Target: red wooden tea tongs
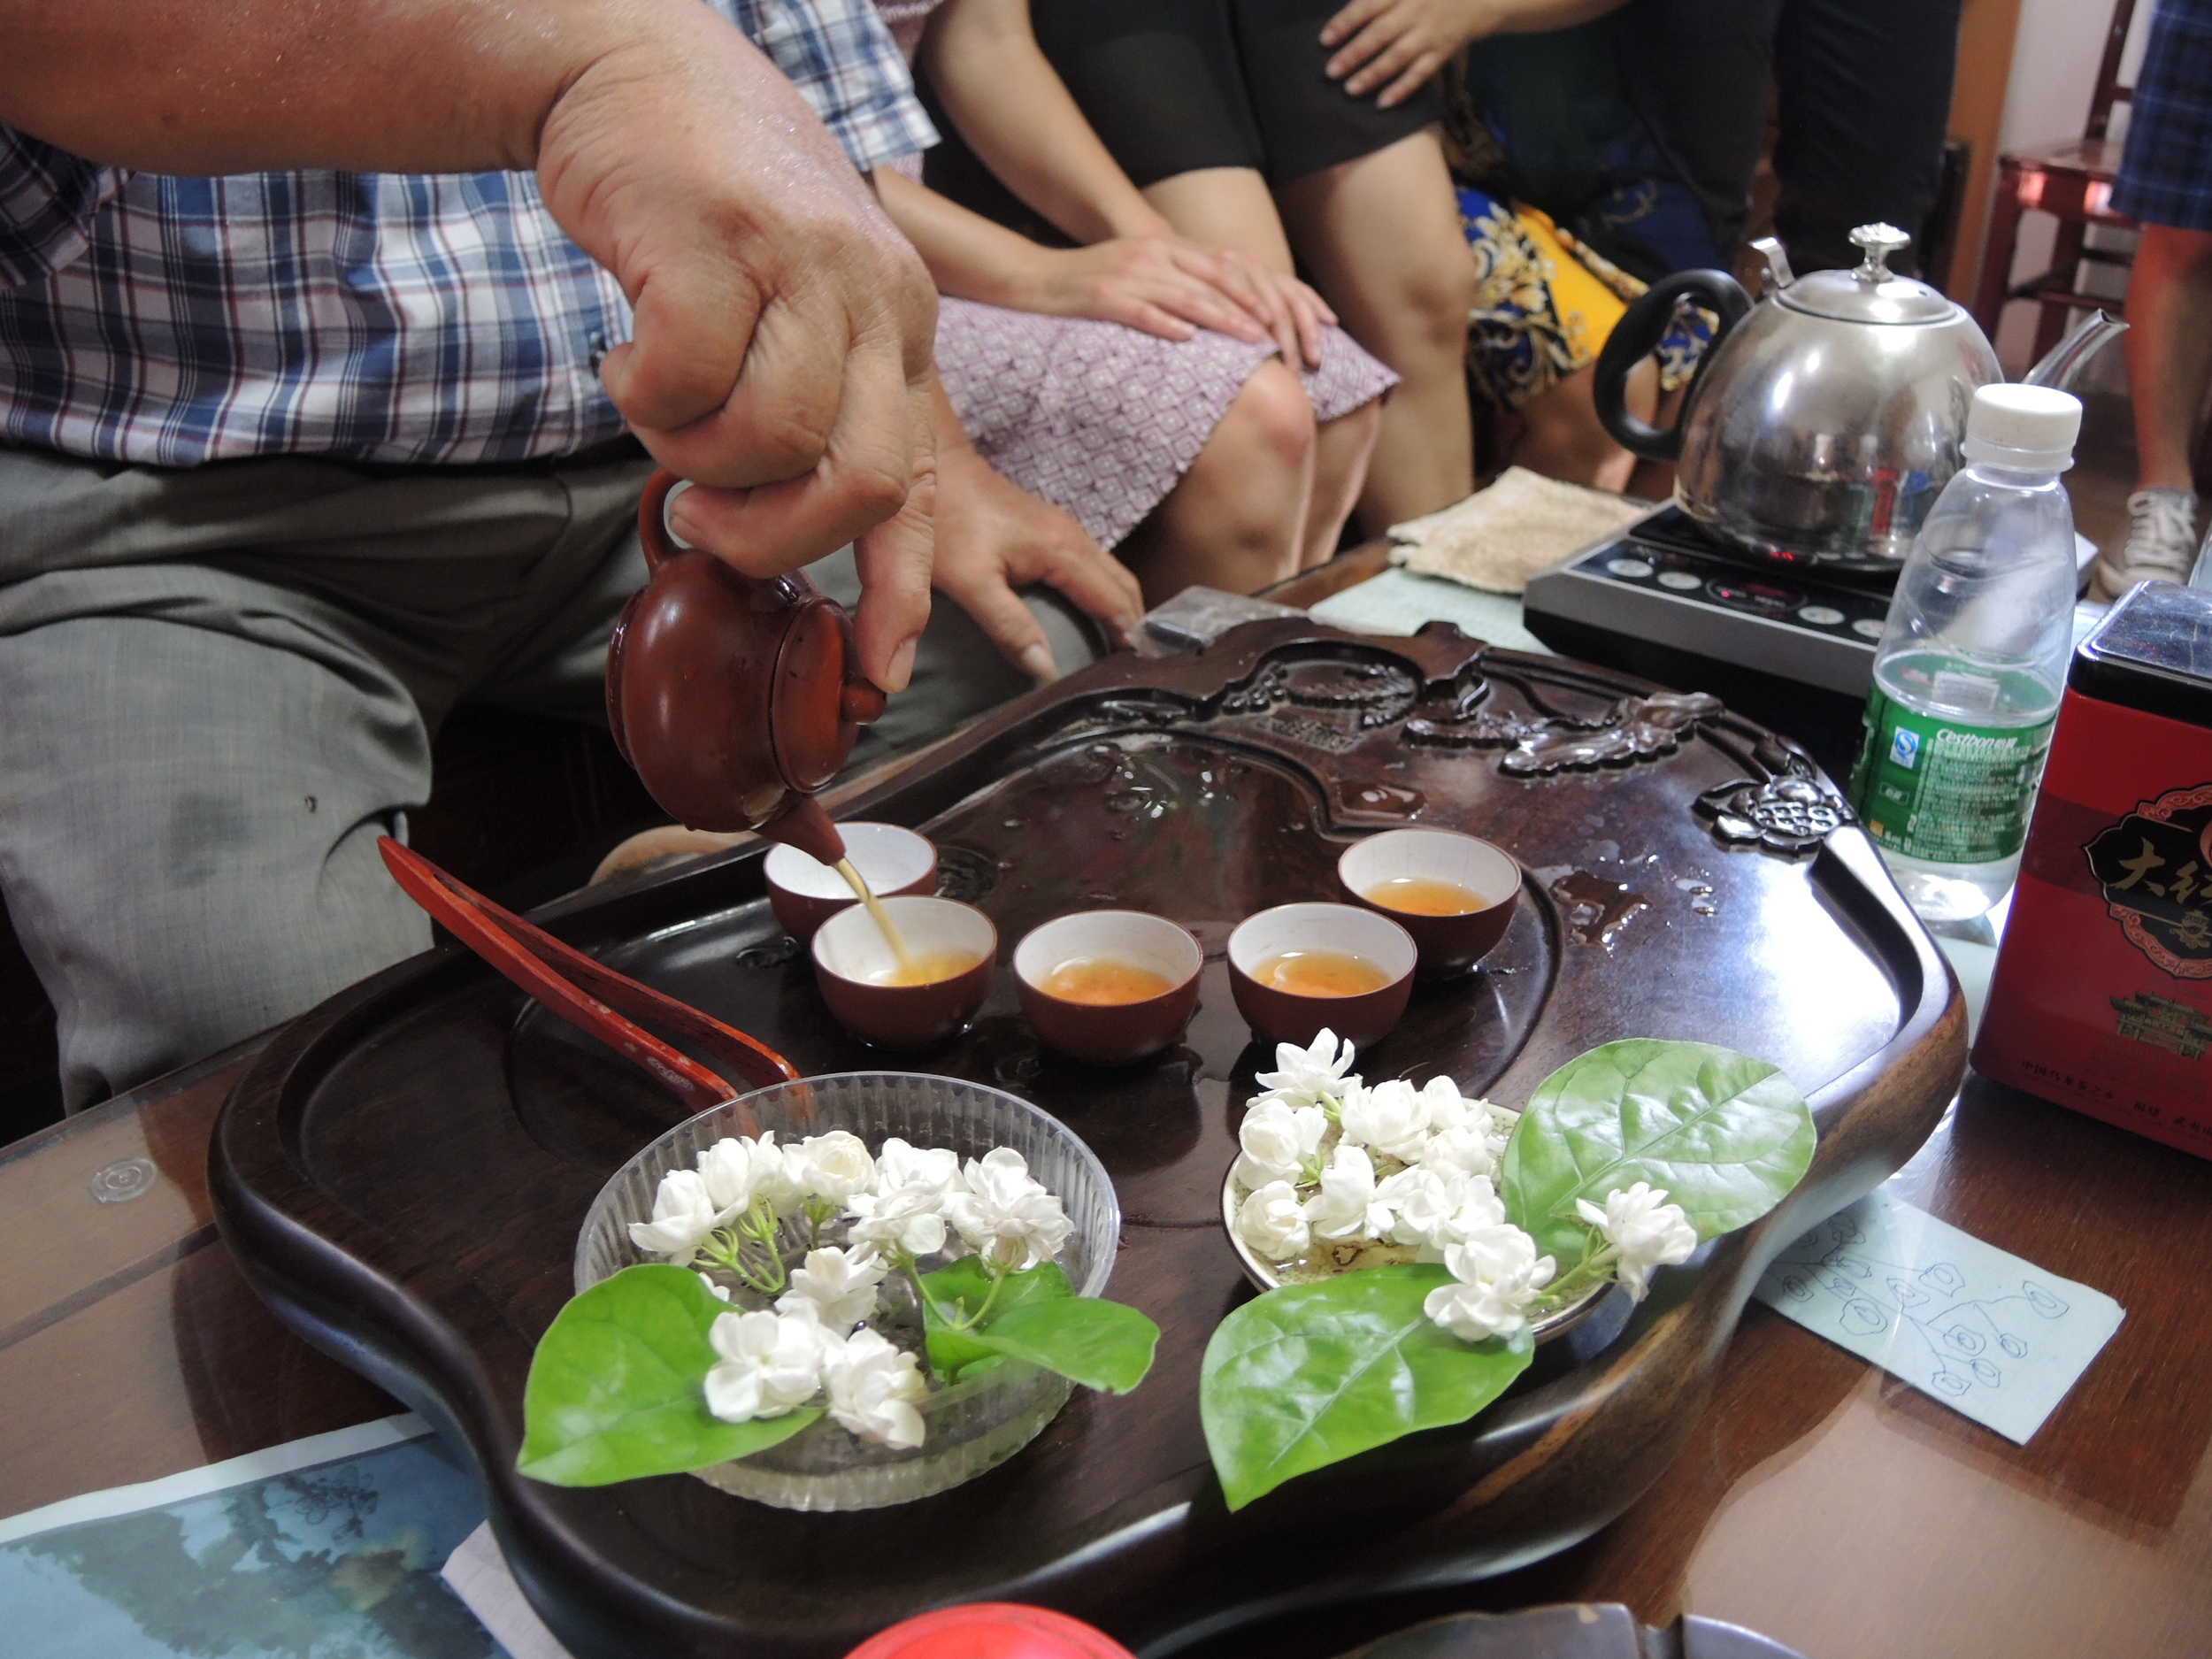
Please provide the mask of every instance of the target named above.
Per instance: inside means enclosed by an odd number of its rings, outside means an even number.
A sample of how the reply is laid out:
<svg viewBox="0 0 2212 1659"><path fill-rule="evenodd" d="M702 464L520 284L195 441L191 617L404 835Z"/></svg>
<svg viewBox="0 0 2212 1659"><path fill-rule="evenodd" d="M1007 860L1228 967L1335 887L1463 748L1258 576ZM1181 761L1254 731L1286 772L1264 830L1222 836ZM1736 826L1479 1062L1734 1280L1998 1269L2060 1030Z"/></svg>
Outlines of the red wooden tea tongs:
<svg viewBox="0 0 2212 1659"><path fill-rule="evenodd" d="M758 1041L579 952L472 889L389 836L380 837L379 849L394 879L411 898L471 950L561 1018L614 1048L675 1093L695 1113L718 1105L741 1092L718 1074L641 1029L626 1015L655 1021L694 1042L732 1067L748 1089L799 1079L789 1062Z"/></svg>

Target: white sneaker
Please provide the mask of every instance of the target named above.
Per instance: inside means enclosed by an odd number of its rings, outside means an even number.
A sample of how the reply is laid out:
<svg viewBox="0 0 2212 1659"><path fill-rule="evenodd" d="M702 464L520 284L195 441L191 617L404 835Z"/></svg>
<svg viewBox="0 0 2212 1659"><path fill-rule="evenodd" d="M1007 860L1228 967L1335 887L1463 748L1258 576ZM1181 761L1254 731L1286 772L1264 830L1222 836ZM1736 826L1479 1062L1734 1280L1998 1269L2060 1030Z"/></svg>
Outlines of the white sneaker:
<svg viewBox="0 0 2212 1659"><path fill-rule="evenodd" d="M2195 520L2196 497L2191 489L2152 486L2131 494L2127 503L2131 522L2125 541L2116 552L2102 552L2095 562L2092 591L2095 598L2116 600L2137 582L2150 579L2187 583L2198 550Z"/></svg>

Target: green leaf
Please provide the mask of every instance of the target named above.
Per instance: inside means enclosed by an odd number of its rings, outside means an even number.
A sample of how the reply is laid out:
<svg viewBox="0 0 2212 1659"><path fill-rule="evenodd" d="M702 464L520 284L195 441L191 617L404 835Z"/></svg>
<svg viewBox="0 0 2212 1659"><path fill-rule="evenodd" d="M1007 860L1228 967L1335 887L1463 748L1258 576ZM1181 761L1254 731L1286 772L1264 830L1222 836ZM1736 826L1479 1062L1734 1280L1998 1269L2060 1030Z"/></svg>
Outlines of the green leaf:
<svg viewBox="0 0 2212 1659"><path fill-rule="evenodd" d="M1092 1387L1123 1394L1133 1389L1148 1371L1158 1335L1157 1326L1136 1310L1100 1299L1077 1297L1063 1270L1050 1263L1006 1276L994 1299L987 1269L972 1256L922 1277L926 1348L933 1370L948 1381L965 1380L1008 1359L1019 1359ZM953 1320L987 1307L987 1314L974 1325L955 1327Z"/></svg>
<svg viewBox="0 0 2212 1659"><path fill-rule="evenodd" d="M991 1279L979 1256L970 1256L918 1278L923 1291L926 1356L932 1369L942 1380L954 1381L967 1368L1000 1352L977 1340L972 1329L953 1329L953 1319L970 1316L990 1300ZM1038 1302L1073 1297L1074 1292L1064 1271L1048 1261L1028 1270L1007 1275L992 1306L987 1326L1010 1310Z"/></svg>
<svg viewBox="0 0 2212 1659"><path fill-rule="evenodd" d="M797 1432L823 1415L818 1408L803 1408L779 1417L728 1425L705 1409L703 1379L718 1359L706 1335L715 1317L729 1310L692 1271L663 1263L627 1267L569 1301L539 1341L525 1387L525 1438L517 1465L520 1473L549 1484L580 1486L694 1470L763 1450Z"/></svg>
<svg viewBox="0 0 2212 1659"><path fill-rule="evenodd" d="M1078 1297L1035 1302L995 1314L969 1338L988 1350L1029 1363L1094 1389L1119 1394L1132 1392L1149 1371L1160 1332L1156 1324L1135 1308L1102 1299Z"/></svg>
<svg viewBox="0 0 2212 1659"><path fill-rule="evenodd" d="M1292 1478L1424 1429L1463 1423L1495 1399L1530 1363L1534 1347L1530 1333L1470 1345L1435 1325L1422 1310L1427 1294L1451 1279L1440 1264L1402 1264L1369 1269L1268 1292L1231 1312L1210 1339L1201 1371L1201 1413L1209 1448L1231 1510L1238 1509Z"/></svg>
<svg viewBox="0 0 2212 1659"><path fill-rule="evenodd" d="M1609 1043L1582 1055L1547 1078L1528 1102L1508 1142L1499 1189L1509 1217L1565 1268L1579 1258L1590 1229L1578 1217L1575 1201L1585 1198L1601 1207L1608 1194L1645 1180L1681 1207L1701 1240L1743 1226L1772 1209L1804 1175L1817 1139L1809 1109L1789 1079L1770 1064L1705 1043L1636 1039Z"/></svg>

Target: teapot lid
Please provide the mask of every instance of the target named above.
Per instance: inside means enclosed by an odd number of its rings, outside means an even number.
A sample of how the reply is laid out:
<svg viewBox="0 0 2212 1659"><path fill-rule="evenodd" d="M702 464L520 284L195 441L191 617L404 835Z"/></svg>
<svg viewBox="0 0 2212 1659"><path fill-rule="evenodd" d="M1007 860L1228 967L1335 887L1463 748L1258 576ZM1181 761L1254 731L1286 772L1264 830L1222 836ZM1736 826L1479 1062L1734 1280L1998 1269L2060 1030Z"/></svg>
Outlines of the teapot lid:
<svg viewBox="0 0 2212 1659"><path fill-rule="evenodd" d="M1887 224L1873 224L1855 228L1849 239L1864 251L1863 264L1853 271L1817 271L1787 284L1777 296L1779 303L1794 311L1843 321L1884 325L1923 325L1951 321L1963 314L1958 306L1931 285L1888 272L1886 260L1910 244L1909 235Z"/></svg>
<svg viewBox="0 0 2212 1659"><path fill-rule="evenodd" d="M849 757L862 725L871 723L883 712L884 694L860 677L854 657L851 621L842 608L816 594L800 605L789 622L779 649L768 703L770 734L778 770L787 787L809 795L830 783Z"/></svg>

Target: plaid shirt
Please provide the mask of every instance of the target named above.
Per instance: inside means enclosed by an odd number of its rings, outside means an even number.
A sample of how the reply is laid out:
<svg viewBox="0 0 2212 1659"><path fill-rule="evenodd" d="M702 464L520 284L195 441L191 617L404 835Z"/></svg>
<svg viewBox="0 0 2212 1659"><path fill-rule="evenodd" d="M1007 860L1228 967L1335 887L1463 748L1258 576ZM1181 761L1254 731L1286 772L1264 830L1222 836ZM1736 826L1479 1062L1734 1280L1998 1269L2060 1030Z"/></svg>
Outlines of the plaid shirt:
<svg viewBox="0 0 2212 1659"><path fill-rule="evenodd" d="M2108 196L2109 210L2143 222L2193 231L2212 230L2212 0L2159 0L2132 94L2123 158Z"/></svg>
<svg viewBox="0 0 2212 1659"><path fill-rule="evenodd" d="M0 126L0 437L104 460L171 466L270 453L314 453L387 463L472 463L572 452L618 435L624 425L596 380L595 356L629 335L632 315L619 288L553 223L530 173L411 175L294 171L188 180L105 167ZM936 142L898 52L867 0L712 0L795 84L863 171Z"/></svg>

